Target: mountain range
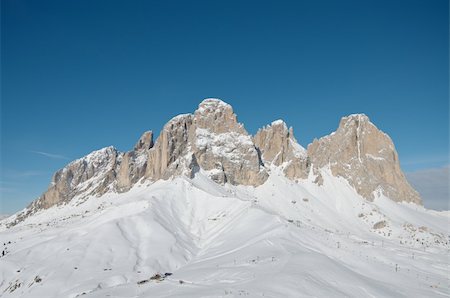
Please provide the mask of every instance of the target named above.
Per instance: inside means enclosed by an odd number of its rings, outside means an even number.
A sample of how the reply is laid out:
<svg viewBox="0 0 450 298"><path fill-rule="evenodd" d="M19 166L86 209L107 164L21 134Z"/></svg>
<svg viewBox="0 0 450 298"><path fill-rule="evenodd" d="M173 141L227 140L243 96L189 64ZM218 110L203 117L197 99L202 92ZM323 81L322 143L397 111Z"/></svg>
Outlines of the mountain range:
<svg viewBox="0 0 450 298"><path fill-rule="evenodd" d="M218 99L204 99L193 114L181 114L169 120L155 140L153 131L145 131L130 152L120 152L112 146L100 149L72 162L54 174L49 188L26 208L0 222L0 235L4 254L0 259L0 294L5 297L198 297L370 297L446 297L450 295L449 227L450 213L424 209L419 195L408 183L400 167L399 158L391 138L379 129L363 114L353 114L342 118L335 132L314 141L305 148L298 143L291 128L280 119L262 128L253 136L246 131L230 105Z"/></svg>

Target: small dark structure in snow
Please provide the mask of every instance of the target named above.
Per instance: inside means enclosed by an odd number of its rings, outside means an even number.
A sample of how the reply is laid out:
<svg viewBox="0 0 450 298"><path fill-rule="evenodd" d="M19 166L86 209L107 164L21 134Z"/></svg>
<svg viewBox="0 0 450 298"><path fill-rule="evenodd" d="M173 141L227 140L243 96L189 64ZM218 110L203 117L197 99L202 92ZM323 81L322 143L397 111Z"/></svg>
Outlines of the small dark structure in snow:
<svg viewBox="0 0 450 298"><path fill-rule="evenodd" d="M138 285L141 285L147 283L151 281L155 281L159 282L164 280L167 277L172 275L172 273L168 272L167 273L163 273L165 274L163 275L159 273L154 274L153 276L148 279L142 280L137 282Z"/></svg>
<svg viewBox="0 0 450 298"><path fill-rule="evenodd" d="M141 285L149 282L148 278L147 280L142 280L137 282L138 285Z"/></svg>
<svg viewBox="0 0 450 298"><path fill-rule="evenodd" d="M373 225L373 229L381 229L387 226L387 222L385 220L381 220L383 221L380 221L376 223Z"/></svg>
<svg viewBox="0 0 450 298"><path fill-rule="evenodd" d="M156 280L160 281L164 279L164 278L161 274L157 273L151 277L150 280Z"/></svg>

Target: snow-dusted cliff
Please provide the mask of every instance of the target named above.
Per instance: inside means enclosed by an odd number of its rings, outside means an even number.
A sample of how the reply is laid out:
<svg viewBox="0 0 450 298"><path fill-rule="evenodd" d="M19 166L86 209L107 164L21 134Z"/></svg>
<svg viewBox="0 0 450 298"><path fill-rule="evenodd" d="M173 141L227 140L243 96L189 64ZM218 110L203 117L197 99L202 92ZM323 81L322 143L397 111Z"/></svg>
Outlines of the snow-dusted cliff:
<svg viewBox="0 0 450 298"><path fill-rule="evenodd" d="M298 144L291 129L281 120L275 121L252 137L238 121L231 106L217 99L206 99L194 113L176 116L167 123L155 141L151 131L145 132L131 151L123 153L110 146L94 152L69 164L55 174L47 191L23 211L0 221L0 237L3 247L0 259L0 297L280 297L449 297L449 213L427 210L421 206L421 199L404 178L392 140L361 114L344 117L336 132L313 142L305 149Z"/></svg>

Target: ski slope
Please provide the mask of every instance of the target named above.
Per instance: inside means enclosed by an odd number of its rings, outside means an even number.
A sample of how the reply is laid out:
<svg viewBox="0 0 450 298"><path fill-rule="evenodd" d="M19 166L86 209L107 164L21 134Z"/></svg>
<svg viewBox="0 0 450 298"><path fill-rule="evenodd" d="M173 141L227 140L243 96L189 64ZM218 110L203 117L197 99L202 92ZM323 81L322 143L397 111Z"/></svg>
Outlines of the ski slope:
<svg viewBox="0 0 450 298"><path fill-rule="evenodd" d="M7 224L14 220L14 215L0 222L0 243L7 254L0 258L0 297L9 297L272 297L450 297L449 213L428 210L414 204L396 203L380 195L372 202L362 199L344 179L334 177L327 169L321 171L325 182L321 187L312 182L315 177L295 182L285 178L279 169L273 168L269 179L258 188L215 184L202 170L192 179L180 177L165 181L138 183L128 193L111 193L85 200L74 199L69 204L38 212L17 226L7 228ZM164 278L149 280L156 274L173 273Z"/></svg>

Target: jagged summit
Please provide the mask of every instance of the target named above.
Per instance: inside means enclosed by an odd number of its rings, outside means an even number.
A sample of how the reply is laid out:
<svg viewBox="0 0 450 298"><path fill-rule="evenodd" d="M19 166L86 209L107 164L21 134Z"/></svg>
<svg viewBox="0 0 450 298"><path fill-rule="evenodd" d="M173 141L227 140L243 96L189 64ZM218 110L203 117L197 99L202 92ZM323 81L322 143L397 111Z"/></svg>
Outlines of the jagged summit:
<svg viewBox="0 0 450 298"><path fill-rule="evenodd" d="M194 113L194 122L197 128L206 129L214 133L222 133L235 132L241 134L248 134L245 130L242 124L238 122L237 117L233 110L232 106L218 99L210 99L212 98L204 100L200 103L198 109Z"/></svg>
<svg viewBox="0 0 450 298"><path fill-rule="evenodd" d="M383 132L377 128L371 121L368 116L362 113L359 114L353 114L346 116L342 117L339 123L338 129L351 129L349 130L356 128L362 131L369 127L369 126L373 126L374 127L376 131Z"/></svg>
<svg viewBox="0 0 450 298"><path fill-rule="evenodd" d="M420 199L402 176L393 142L365 117L358 115L344 116L335 132L311 143L306 150L297 143L294 132L284 121L278 120L262 128L252 138L238 121L231 107L215 101L208 102L195 112L174 117L165 124L155 141L153 131L145 131L130 152L119 152L113 147L102 148L72 162L55 174L48 190L25 210L0 221L0 236L3 246L0 256L1 297L163 297L204 297L240 296L257 297L334 297L338 295L349 297L443 297L448 287L449 214L428 209L412 204L397 204L395 200L420 203Z"/></svg>
<svg viewBox="0 0 450 298"><path fill-rule="evenodd" d="M308 167L309 165L306 151L297 141L294 136L294 132L292 127L288 128L287 124L282 120L274 120L271 124L259 129L254 138L255 145L259 148L263 162L268 166L282 167L285 176L291 179L306 178L308 174Z"/></svg>
<svg viewBox="0 0 450 298"><path fill-rule="evenodd" d="M341 121L346 121L350 119L357 119L363 121L370 121L368 116L364 113L353 113L355 114L350 114L341 118Z"/></svg>
<svg viewBox="0 0 450 298"><path fill-rule="evenodd" d="M270 125L273 126L281 125L287 128L287 125L284 120L281 119L277 119L279 120L272 121Z"/></svg>
<svg viewBox="0 0 450 298"><path fill-rule="evenodd" d="M218 183L226 183L259 186L267 179L267 172L261 165L260 157L251 137L242 124L238 122L237 117L230 105L218 99L206 99L200 103L199 107L195 112L193 121L194 125L192 141L192 147L195 152L195 156L201 168L210 172L210 177Z"/></svg>
<svg viewBox="0 0 450 298"><path fill-rule="evenodd" d="M398 156L391 138L375 126L365 114L354 114L342 118L336 132L315 141L308 146L308 155L312 164L315 168L330 167L333 175L345 178L357 191L362 196L372 201L379 191L395 201L406 201L421 204L420 195L410 186L401 170Z"/></svg>
<svg viewBox="0 0 450 298"><path fill-rule="evenodd" d="M122 157L122 153L118 152L112 145L92 152L81 158L71 162L65 167L59 170L53 175L51 183L48 190L37 200L30 205L30 211L35 211L32 209L44 209L60 203L68 202L79 193L83 193L87 196L94 194L100 195L110 190L109 185L113 182L115 177L114 170L117 163Z"/></svg>
<svg viewBox="0 0 450 298"><path fill-rule="evenodd" d="M164 126L164 127L168 127L170 124L178 122L183 120L184 119L191 118L192 116L192 114L188 113L182 113L184 114L179 114L171 118Z"/></svg>
<svg viewBox="0 0 450 298"><path fill-rule="evenodd" d="M216 98L207 98L200 102L198 110L200 112L204 111L209 109L210 111L213 110L223 108L232 108L230 104L227 103L220 99Z"/></svg>
<svg viewBox="0 0 450 298"><path fill-rule="evenodd" d="M166 179L182 175L192 178L199 169L219 184L246 185L257 187L265 183L273 168L281 168L285 176L300 183L301 179L308 179L312 173L317 184L323 184L322 168L329 168L334 176L344 177L363 198L372 200L379 192L394 200L421 203L420 197L407 182L400 168L398 157L391 139L374 125L365 114L353 114L342 118L336 132L315 141L305 150L295 139L293 130L282 120L277 120L262 128L252 137L239 122L232 106L219 99L209 98L202 101L193 114L181 114L168 121L154 142L153 131L145 131L131 151L123 153L112 147L102 149L70 163L64 168L55 173L49 188L40 198L31 204L25 213L29 214L40 209L67 202L75 198L87 198L91 196L100 196L109 191L126 192L139 182Z"/></svg>
<svg viewBox="0 0 450 298"><path fill-rule="evenodd" d="M153 132L151 131L147 131L145 132L144 132L136 144L135 143L134 149L135 151L140 150L147 150L152 148L154 144L153 141Z"/></svg>

